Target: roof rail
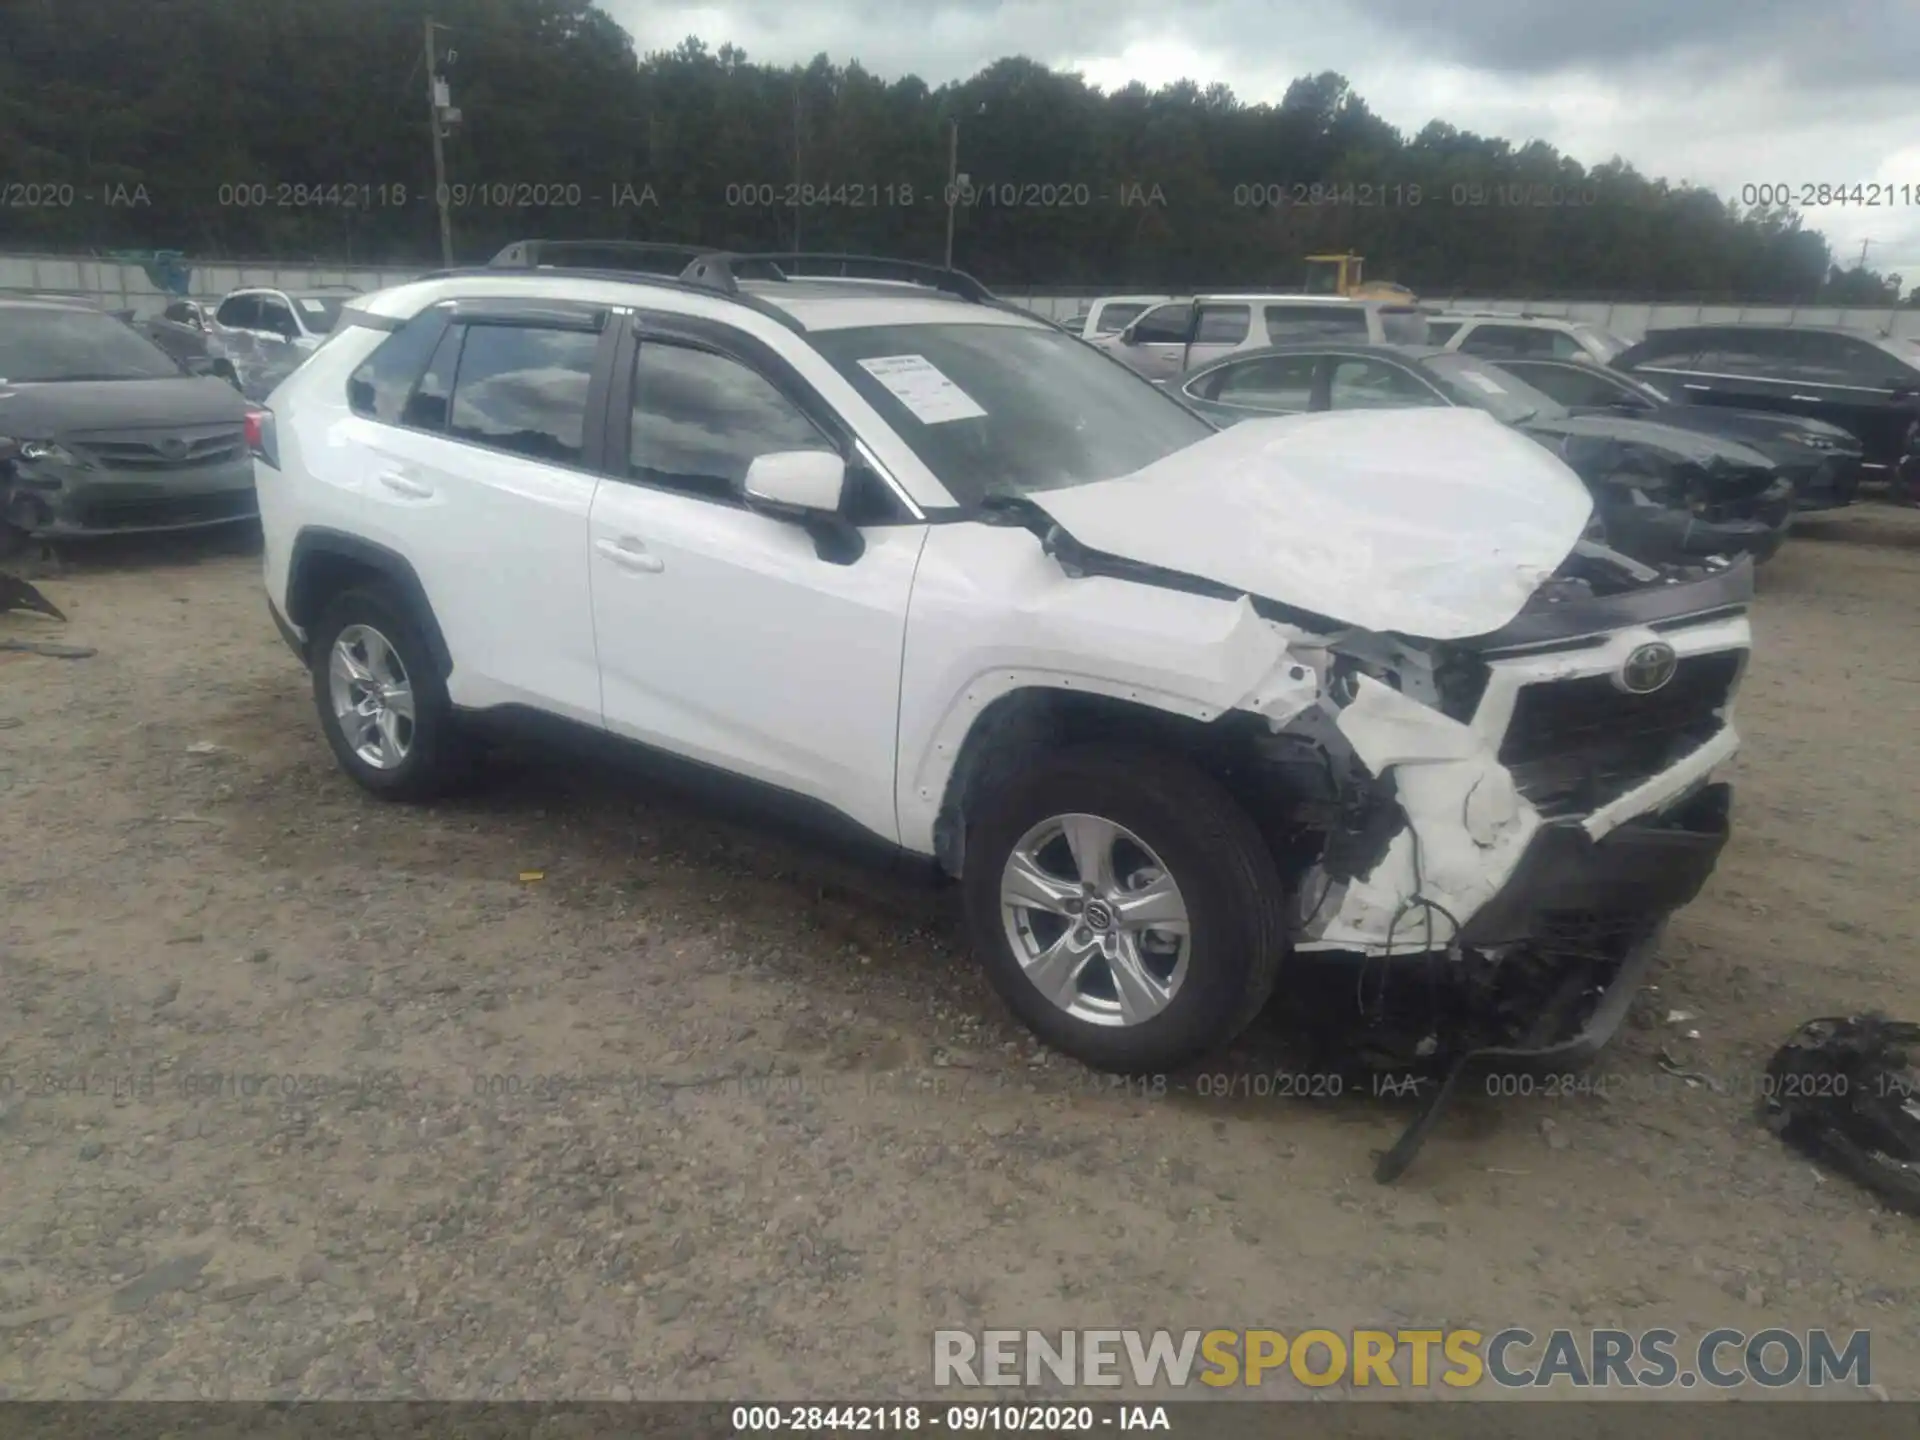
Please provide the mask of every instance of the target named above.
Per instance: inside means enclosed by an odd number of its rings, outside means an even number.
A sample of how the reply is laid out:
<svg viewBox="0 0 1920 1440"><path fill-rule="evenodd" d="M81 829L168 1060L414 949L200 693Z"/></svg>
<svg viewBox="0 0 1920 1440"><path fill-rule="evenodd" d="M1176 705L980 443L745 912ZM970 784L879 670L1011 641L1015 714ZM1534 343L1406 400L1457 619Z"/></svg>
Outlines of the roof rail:
<svg viewBox="0 0 1920 1440"><path fill-rule="evenodd" d="M678 274L693 258L714 252L712 247L697 244L619 240L556 240L528 239L507 244L488 264L494 268L530 268L545 267L575 269L626 270L672 276Z"/></svg>
<svg viewBox="0 0 1920 1440"><path fill-rule="evenodd" d="M686 293L696 293L710 296L715 293L712 287L685 282L674 275L622 269L529 266L521 264L490 264L429 271L414 277L412 283L453 278L498 278L509 276L563 275L568 279L657 286ZM787 312L757 296L741 293L730 297L735 302L766 316L790 330L800 331L805 328Z"/></svg>
<svg viewBox="0 0 1920 1440"><path fill-rule="evenodd" d="M1002 303L986 286L965 272L943 266L888 257L830 252L739 252L707 251L692 261L678 277L684 282L731 295L737 294L740 279L782 280L805 277L791 272L794 265L837 265L839 277L851 277L853 267L892 273L869 274L859 277L879 280L902 279L919 283L974 303L996 305Z"/></svg>

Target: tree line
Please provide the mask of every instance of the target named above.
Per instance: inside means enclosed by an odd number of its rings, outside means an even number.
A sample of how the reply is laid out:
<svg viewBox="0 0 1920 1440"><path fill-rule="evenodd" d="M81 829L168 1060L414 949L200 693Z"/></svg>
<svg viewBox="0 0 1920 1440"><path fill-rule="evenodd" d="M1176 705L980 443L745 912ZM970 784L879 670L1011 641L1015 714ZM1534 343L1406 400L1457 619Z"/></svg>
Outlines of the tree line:
<svg viewBox="0 0 1920 1440"><path fill-rule="evenodd" d="M1539 141L1519 146L1435 121L1410 136L1385 123L1337 73L1298 78L1277 104L1246 104L1223 85L1102 90L1024 58L1004 59L959 84L880 79L854 62L776 68L690 38L672 51L638 56L629 36L590 0L433 0L435 60L462 115L444 143L456 260L475 263L524 236L647 239L753 249L849 250L939 261L947 242L950 146L970 183L953 194L953 260L993 284L1158 288L1298 285L1309 253L1364 254L1369 278L1397 280L1424 294L1678 297L1782 302L1893 303L1900 277L1836 265L1826 240L1786 207L1742 208L1702 188L1649 177L1619 157L1588 168ZM0 24L0 247L411 265L439 259L422 0L7 0Z"/></svg>

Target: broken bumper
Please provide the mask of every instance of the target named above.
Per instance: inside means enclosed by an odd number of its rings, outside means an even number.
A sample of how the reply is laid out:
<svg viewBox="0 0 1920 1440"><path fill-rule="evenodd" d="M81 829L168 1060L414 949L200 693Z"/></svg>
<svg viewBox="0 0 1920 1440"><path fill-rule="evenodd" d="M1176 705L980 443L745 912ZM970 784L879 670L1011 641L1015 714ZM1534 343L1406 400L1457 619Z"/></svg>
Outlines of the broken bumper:
<svg viewBox="0 0 1920 1440"><path fill-rule="evenodd" d="M1714 782L1668 809L1624 822L1596 841L1585 821L1571 819L1548 822L1536 832L1505 887L1466 923L1458 938L1463 945L1483 947L1520 943L1555 933L1569 916L1615 916L1664 917L1695 899L1715 867L1729 835L1731 787Z"/></svg>
<svg viewBox="0 0 1920 1440"><path fill-rule="evenodd" d="M78 472L17 481L6 496L8 519L29 533L42 538L85 538L121 534L192 530L257 519L258 505L250 458L152 479L95 479Z"/></svg>

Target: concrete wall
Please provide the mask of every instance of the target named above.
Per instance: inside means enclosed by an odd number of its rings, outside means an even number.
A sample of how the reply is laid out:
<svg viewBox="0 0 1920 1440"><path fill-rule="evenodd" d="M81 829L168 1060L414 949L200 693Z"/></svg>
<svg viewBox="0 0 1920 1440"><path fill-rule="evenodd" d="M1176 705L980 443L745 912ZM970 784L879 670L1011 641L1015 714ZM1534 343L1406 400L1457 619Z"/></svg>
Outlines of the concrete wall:
<svg viewBox="0 0 1920 1440"><path fill-rule="evenodd" d="M1445 308L1527 312L1588 320L1633 341L1650 330L1694 323L1764 323L1836 326L1920 338L1920 309L1752 306L1630 302L1571 302L1543 298L1526 300L1455 299L1444 302ZM0 291L43 291L78 294L114 309L130 309L142 315L159 311L169 299L152 285L140 265L109 260L23 254L0 254ZM191 268L191 293L197 298L216 298L244 285L293 289L342 284L369 291L400 283L427 268L328 267L275 262L186 262ZM1066 318L1096 292L1005 287L1000 294L1051 318Z"/></svg>
<svg viewBox="0 0 1920 1440"><path fill-rule="evenodd" d="M0 253L0 291L45 292L77 295L112 309L130 309L143 316L160 311L172 297L157 290L139 264L88 258ZM191 266L190 293L194 298L215 299L238 287L259 286L294 289L347 284L367 292L400 283L421 270L297 265L274 262L202 264L188 260L181 263Z"/></svg>

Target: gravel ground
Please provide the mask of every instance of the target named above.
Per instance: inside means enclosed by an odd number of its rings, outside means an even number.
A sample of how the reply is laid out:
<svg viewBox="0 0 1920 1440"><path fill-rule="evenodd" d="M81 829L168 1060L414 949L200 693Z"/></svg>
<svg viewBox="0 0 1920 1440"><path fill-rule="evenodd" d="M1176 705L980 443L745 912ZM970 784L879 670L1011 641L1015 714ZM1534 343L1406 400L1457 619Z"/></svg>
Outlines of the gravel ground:
<svg viewBox="0 0 1920 1440"><path fill-rule="evenodd" d="M1 653L0 870L0 1397L567 1398L928 1395L934 1327L1397 1325L1872 1328L1876 1377L1894 1397L1920 1397L1920 1227L1789 1153L1753 1122L1753 1089L1770 1050L1805 1017L1872 1006L1914 1012L1920 982L1908 837L1920 828L1920 515L1871 506L1810 521L1762 578L1733 843L1707 893L1671 928L1656 985L1601 1066L1623 1080L1615 1095L1465 1101L1396 1188L1368 1176L1410 1112L1364 1095L1326 1102L1129 1091L1036 1048L1007 1018L963 955L949 900L887 885L605 772L525 765L473 799L422 810L380 805L339 775L317 732L304 679L268 624L252 554L210 541L96 550L42 582L72 623L0 616L0 632L98 648L83 661ZM1263 1022L1216 1071L1264 1072L1290 1064L1279 1026ZM1689 1088L1658 1069L1662 1045L1722 1084Z"/></svg>

